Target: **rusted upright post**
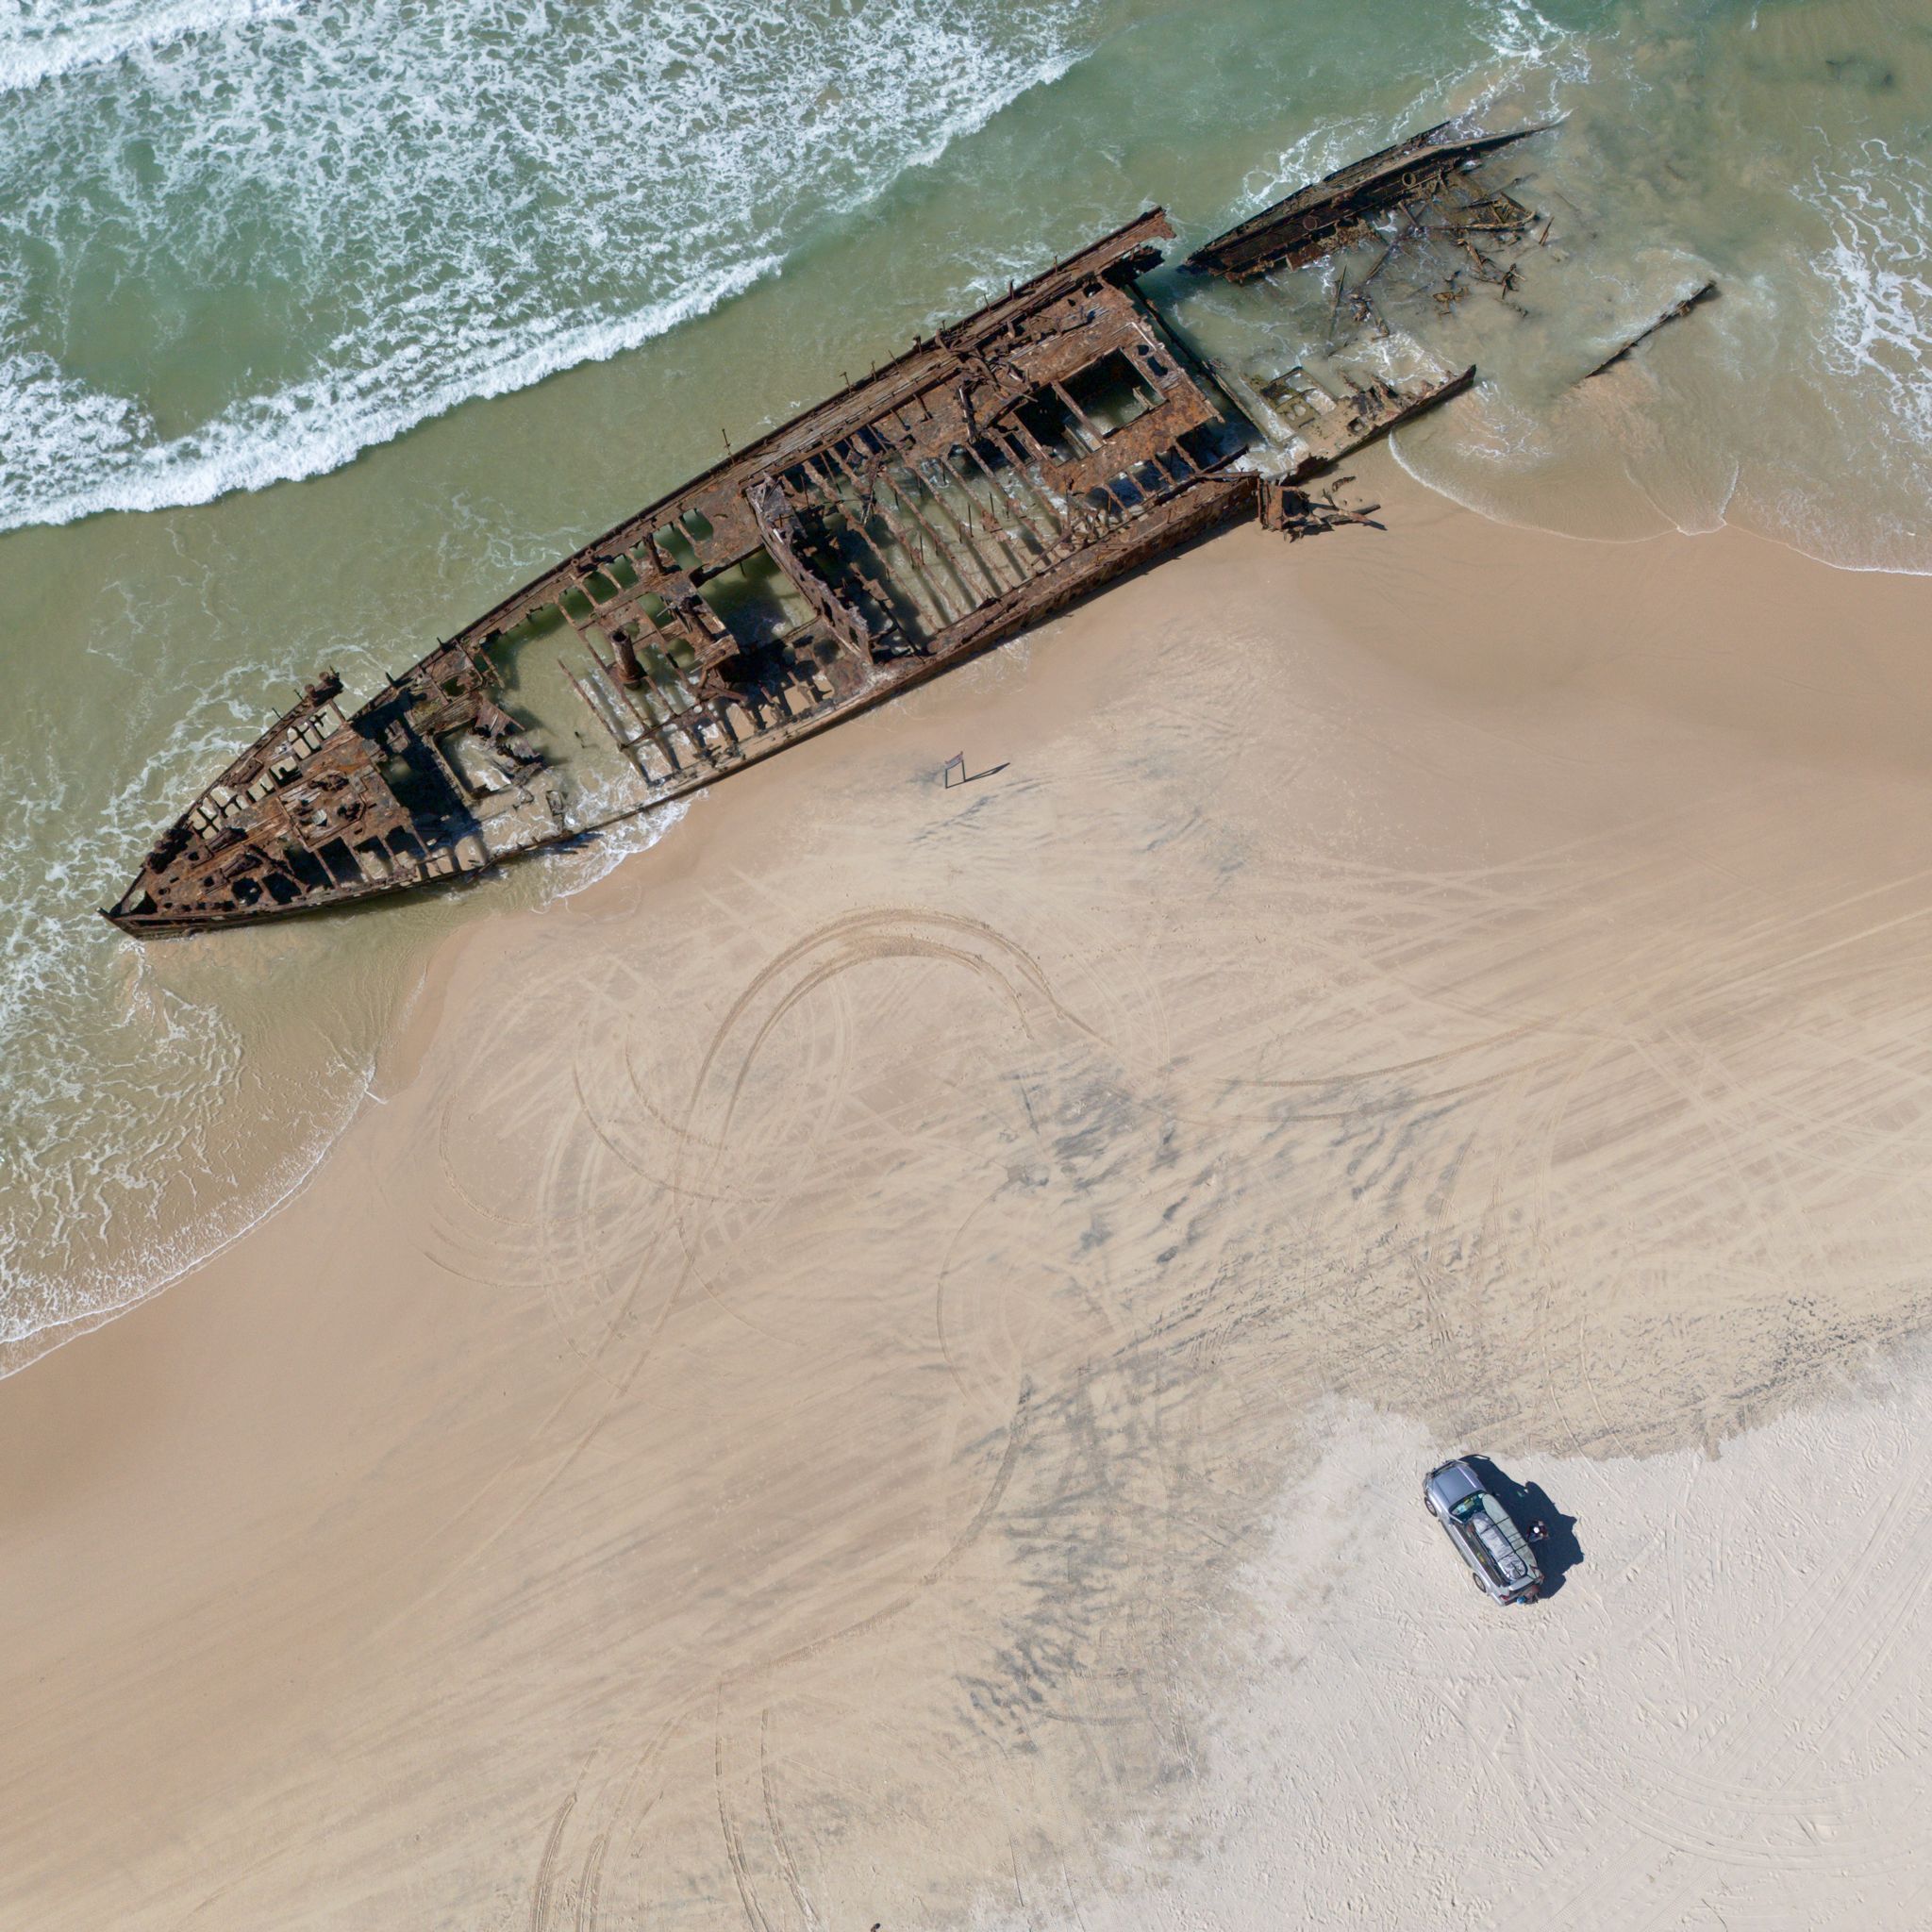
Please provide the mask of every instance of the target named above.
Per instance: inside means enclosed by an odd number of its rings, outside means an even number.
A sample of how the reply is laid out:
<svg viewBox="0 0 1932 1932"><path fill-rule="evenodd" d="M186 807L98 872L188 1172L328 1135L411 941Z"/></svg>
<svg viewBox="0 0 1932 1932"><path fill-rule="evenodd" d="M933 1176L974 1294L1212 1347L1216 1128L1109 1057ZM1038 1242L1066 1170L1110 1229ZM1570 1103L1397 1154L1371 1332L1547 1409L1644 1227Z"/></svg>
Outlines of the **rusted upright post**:
<svg viewBox="0 0 1932 1932"><path fill-rule="evenodd" d="M618 674L624 685L634 688L645 683L645 674L636 654L635 646L627 626L617 625L610 628L609 637L615 653Z"/></svg>

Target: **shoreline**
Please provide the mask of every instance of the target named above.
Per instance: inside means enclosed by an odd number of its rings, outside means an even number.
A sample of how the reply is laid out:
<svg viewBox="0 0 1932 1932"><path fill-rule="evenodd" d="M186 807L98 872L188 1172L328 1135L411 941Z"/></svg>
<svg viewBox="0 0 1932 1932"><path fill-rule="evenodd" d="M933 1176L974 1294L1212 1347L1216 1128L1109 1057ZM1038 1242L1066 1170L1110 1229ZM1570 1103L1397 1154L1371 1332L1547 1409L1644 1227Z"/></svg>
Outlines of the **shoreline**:
<svg viewBox="0 0 1932 1932"><path fill-rule="evenodd" d="M89 207L108 142L79 139L82 124L142 128L166 164L121 182L149 218L99 236L49 216L48 249L8 298L45 354L10 373L24 424L9 495L27 507L252 449L258 489L8 531L16 651L7 751L18 806L0 876L10 973L0 1010L15 1158L0 1198L8 1332L88 1327L94 1303L140 1294L267 1205L222 1191L280 1150L321 1147L388 1021L375 981L400 987L453 920L411 911L354 927L133 971L91 917L284 688L334 662L364 691L584 540L833 389L1141 208L1168 206L1188 244L1442 116L1496 129L1565 119L1533 145L1522 192L1541 214L1520 290L1429 244L1376 267L1382 322L1485 379L1437 428L1405 429L1401 456L1464 501L1598 535L1731 519L1848 566L1929 561L1913 512L1931 473L1916 377L1926 331L1888 239L1924 204L1907 100L1931 71L1869 7L1772 19L1715 14L1660 37L1644 8L1552 31L1454 10L1393 37L1365 12L1336 16L1323 59L1287 58L1253 0L1212 8L1081 6L1081 58L1045 86L1008 90L1071 16L982 20L958 58L914 60L945 107L996 44L999 82L963 123L885 84L883 119L841 83L814 95L799 75L857 60L878 84L877 46L807 19L782 25L813 130L808 165L772 171L772 144L723 129L729 180L690 155L651 158L600 108L534 143L500 115L431 116L424 141L475 192L434 194L381 143L341 144L341 89L317 80L348 60L376 96L419 100L421 71L511 78L520 42L464 18L421 45L407 22L339 37L233 22L197 42L215 69L250 78L210 146L192 103L149 86L147 56L110 46L86 73L44 74L23 96L13 158L50 210ZM648 343L429 417L341 467L281 488L277 454L460 387L514 340L571 349L572 317L622 325L728 263L783 258L782 269ZM1317 274L1248 297L1163 275L1200 347L1248 379L1328 341L1349 361L1332 280ZM720 44L723 62L628 68L621 95L711 109L722 76L761 97L770 77ZM1580 389L1573 379L1708 278L1726 298ZM448 297L512 231L522 253L474 302ZM1139 104L1156 73L1174 109L1167 142L1143 140ZM111 293L164 286L183 296L160 322ZM89 301L69 269L90 253L121 264ZM522 56L590 54L545 19ZM557 215L634 245L566 246ZM890 0L896 26L930 53L929 22ZM954 135L921 161L904 117ZM236 248L276 272L227 274ZM184 208L255 213L182 225ZM638 165L671 196L638 192Z"/></svg>
<svg viewBox="0 0 1932 1932"><path fill-rule="evenodd" d="M1428 478L1402 459L1399 447L1391 442L1388 454L1408 484L1461 511L1488 523L1535 536L1589 544L1641 545L1674 536L1688 540L1728 533L1779 548L1805 563L1850 575L1912 578L1932 576L1932 563L1917 566L1894 560L1886 562L1856 561L1808 549L1794 536L1729 521L1729 503L1718 507L1716 524L1694 529L1676 523L1654 501L1648 507L1657 518L1657 527L1619 535L1568 529L1550 524L1537 524L1508 513L1501 504L1479 504L1457 493L1447 478Z"/></svg>
<svg viewBox="0 0 1932 1932"><path fill-rule="evenodd" d="M391 1924L616 1919L1005 1924L995 1872L1067 1923L1097 1901L1149 1925L1201 1857L1175 1807L1215 1801L1189 1740L1241 1693L1256 1566L1322 1457L1373 1493L1419 1444L1491 1446L1513 1470L1680 1469L1830 1412L1834 1453L1856 1454L1876 1406L1828 1407L1932 1321L1914 1258L1932 1227L1932 1063L1919 1047L1932 729L1919 580L1846 575L1742 533L1598 546L1491 525L1376 462L1363 478L1390 525L1293 545L1253 528L1219 536L920 691L733 778L667 837L579 891L439 941L355 1119L291 1199L192 1274L0 1383L13 1767L27 1857L0 1890L35 1924ZM1422 1545L1410 1600L1362 1559L1338 1560L1324 1642L1345 1608L1426 1632L1443 1552ZM1646 1608L1591 1557L1547 1610L1591 1617L1609 1657ZM1457 1594L1463 1670L1555 1687L1512 1624L1503 1666ZM1599 1790L1647 1761L1572 1738L1548 1761ZM1717 1619L1760 1607L1768 1573L1748 1564L1703 1580ZM1291 1780L1283 1831L1335 1835L1320 1782ZM1001 776L946 791L934 774L958 749ZM1340 1722L1317 1685L1279 1735ZM1383 1872L1391 1913L1433 1908ZM1131 1890L1107 1848L1135 1841Z"/></svg>
<svg viewBox="0 0 1932 1932"><path fill-rule="evenodd" d="M406 998L403 1013L376 1042L364 1093L295 1177L259 1205L249 1219L204 1254L180 1264L129 1300L58 1320L0 1344L0 1382L7 1381L59 1349L96 1332L194 1274L272 1219L308 1185L374 1101L382 1102L387 1080L385 1064L417 1030L412 1007L434 978L445 955L472 940L491 919L535 916L596 890L612 874L608 871L585 887L563 887L535 905L503 906L437 940L419 972L417 991ZM1379 487L1387 493L1391 484L1416 503L1442 505L1484 523L1537 539L1591 546L1626 547L1722 536L1771 546L1801 563L1852 575L1911 579L1932 575L1932 570L1847 561L1807 550L1793 539L1726 523L1706 531L1684 530L1663 519L1656 530L1619 536L1587 534L1517 521L1498 508L1464 503L1443 481L1424 479L1391 442L1374 456L1373 466L1388 479ZM996 655L1027 649L1052 627L1048 624L993 648ZM626 825L668 808L654 806L599 826ZM682 825L690 807L711 795L715 786L675 804ZM470 889L502 889L508 867ZM613 861L612 873L643 855L628 851Z"/></svg>

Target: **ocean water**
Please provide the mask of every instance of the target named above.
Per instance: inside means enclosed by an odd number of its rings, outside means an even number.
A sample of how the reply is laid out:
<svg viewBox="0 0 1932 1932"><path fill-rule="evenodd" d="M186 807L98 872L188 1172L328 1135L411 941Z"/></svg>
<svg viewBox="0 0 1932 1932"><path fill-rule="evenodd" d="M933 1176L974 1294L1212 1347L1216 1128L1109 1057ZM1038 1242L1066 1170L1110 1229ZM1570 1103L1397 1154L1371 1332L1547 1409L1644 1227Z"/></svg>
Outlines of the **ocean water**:
<svg viewBox="0 0 1932 1932"><path fill-rule="evenodd" d="M0 759L0 1369L153 1291L274 1207L369 1099L377 1047L414 995L430 945L487 906L542 903L611 863L625 841L524 868L463 895L142 949L96 920L158 827L317 666L373 684L553 557L909 338L1155 201L1198 238L1310 175L1427 121L1467 112L1492 125L1564 117L1523 156L1524 197L1552 216L1512 310L1481 292L1449 309L1391 284L1442 353L1476 358L1486 380L1466 403L1403 434L1399 458L1431 485L1498 518L1615 535L1742 523L1847 568L1932 569L1932 0L646 0L595 7L550 1L13 0L0 10L0 585L8 620ZM1278 362L1328 308L1326 286L1265 306L1221 289L1174 290L1187 326L1220 354ZM1714 275L1722 295L1603 383L1574 379L1663 305Z"/></svg>

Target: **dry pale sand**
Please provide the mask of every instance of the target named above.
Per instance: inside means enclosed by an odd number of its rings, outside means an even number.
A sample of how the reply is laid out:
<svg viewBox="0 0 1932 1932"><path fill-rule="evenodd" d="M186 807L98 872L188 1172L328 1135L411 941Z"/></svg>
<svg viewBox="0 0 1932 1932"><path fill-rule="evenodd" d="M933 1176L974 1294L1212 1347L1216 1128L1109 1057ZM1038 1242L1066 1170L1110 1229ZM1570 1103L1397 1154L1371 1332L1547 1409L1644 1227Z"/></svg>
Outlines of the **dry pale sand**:
<svg viewBox="0 0 1932 1932"><path fill-rule="evenodd" d="M1384 472L1392 528L1299 544L1242 530L1121 588L1032 641L719 790L663 844L559 909L483 921L446 953L374 1107L298 1201L161 1299L0 1385L0 1924L42 1928L814 1927L1919 1926L1928 1916L1926 1668L1916 1627L1932 1574L1932 1386L1901 1344L1932 1315L1931 582L1835 574L1741 535L1588 545L1484 525ZM1416 1500L1424 1466L1477 1445L1574 1518L1582 1557L1544 1605L1506 1614L1481 1604ZM948 791L937 774L958 750L1000 774Z"/></svg>

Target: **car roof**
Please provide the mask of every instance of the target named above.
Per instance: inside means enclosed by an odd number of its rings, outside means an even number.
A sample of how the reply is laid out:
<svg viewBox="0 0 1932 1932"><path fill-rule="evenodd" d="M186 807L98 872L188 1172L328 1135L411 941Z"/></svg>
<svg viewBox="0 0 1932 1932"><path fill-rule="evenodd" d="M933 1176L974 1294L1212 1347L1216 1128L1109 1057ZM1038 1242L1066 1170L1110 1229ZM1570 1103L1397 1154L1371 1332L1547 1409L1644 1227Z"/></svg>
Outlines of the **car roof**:
<svg viewBox="0 0 1932 1932"><path fill-rule="evenodd" d="M1455 1459L1433 1470L1426 1479L1429 1490L1446 1507L1452 1507L1470 1496L1484 1492L1485 1485L1472 1465L1465 1459Z"/></svg>

